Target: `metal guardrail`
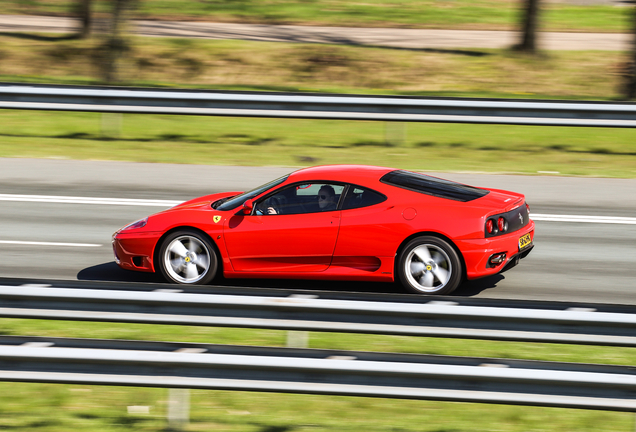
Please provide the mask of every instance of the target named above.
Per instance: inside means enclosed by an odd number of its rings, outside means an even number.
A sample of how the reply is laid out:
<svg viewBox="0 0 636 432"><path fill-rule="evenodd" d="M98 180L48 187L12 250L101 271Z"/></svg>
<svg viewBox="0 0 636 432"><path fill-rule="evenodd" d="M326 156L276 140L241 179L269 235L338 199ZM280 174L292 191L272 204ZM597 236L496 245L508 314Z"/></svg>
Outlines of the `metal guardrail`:
<svg viewBox="0 0 636 432"><path fill-rule="evenodd" d="M122 322L158 324L237 327L400 335L534 342L541 342L636 347L636 313L624 312L606 312L577 307L560 310L532 306L515 308L462 305L446 301L432 300L420 303L410 303L309 298L301 296L279 297L252 295L202 294L180 292L109 290L25 286L0 286L0 317Z"/></svg>
<svg viewBox="0 0 636 432"><path fill-rule="evenodd" d="M512 404L623 411L636 411L636 369L629 367L497 359L305 349L273 348L129 341L111 341L46 338L0 337L0 380L9 381L194 388L301 393Z"/></svg>
<svg viewBox="0 0 636 432"><path fill-rule="evenodd" d="M295 94L256 92L213 92L186 90L167 90L132 88L102 88L58 86L0 84L0 108L13 109L102 112L150 114L233 116L355 120L397 121L402 122L437 122L558 126L615 127L636 127L636 104L626 103L489 99L421 98L390 96Z"/></svg>

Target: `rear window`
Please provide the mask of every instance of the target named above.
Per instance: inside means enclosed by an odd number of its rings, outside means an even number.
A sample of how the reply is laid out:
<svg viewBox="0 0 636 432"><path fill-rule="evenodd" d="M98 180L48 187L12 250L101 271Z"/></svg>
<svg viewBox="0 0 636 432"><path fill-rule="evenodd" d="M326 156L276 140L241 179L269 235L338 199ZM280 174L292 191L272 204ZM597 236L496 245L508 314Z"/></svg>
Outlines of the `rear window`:
<svg viewBox="0 0 636 432"><path fill-rule="evenodd" d="M375 191L357 186L351 185L348 193L342 207L343 210L353 209L371 206L385 201L387 197Z"/></svg>
<svg viewBox="0 0 636 432"><path fill-rule="evenodd" d="M381 178L381 182L402 188L425 194L448 199L465 202L471 201L487 195L489 191L438 178L416 173L400 170L396 170L386 174Z"/></svg>

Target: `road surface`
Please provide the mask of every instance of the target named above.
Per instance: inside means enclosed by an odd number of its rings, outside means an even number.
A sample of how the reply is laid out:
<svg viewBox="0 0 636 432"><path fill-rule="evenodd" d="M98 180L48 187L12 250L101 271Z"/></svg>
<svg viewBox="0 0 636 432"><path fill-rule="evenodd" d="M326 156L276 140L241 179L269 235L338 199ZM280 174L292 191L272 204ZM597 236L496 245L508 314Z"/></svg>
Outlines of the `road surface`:
<svg viewBox="0 0 636 432"><path fill-rule="evenodd" d="M0 159L0 275L6 278L156 282L155 276L121 270L114 264L110 242L111 234L123 225L160 210L166 206L126 205L105 200L100 203L87 203L85 198L179 201L223 190L242 190L256 186L295 169L287 167L249 167L203 166L62 160ZM447 173L440 176L480 186L506 188L526 194L532 214L590 216L587 222L536 221L535 249L520 265L501 275L472 282L460 287L456 295L484 298L522 299L633 304L636 297L636 202L636 179L604 179L545 176L520 176ZM345 283L289 281L228 280L223 284L231 285L385 292L405 292L395 284ZM51 202L55 196L80 197L77 203ZM623 217L628 223L609 223L598 216Z"/></svg>

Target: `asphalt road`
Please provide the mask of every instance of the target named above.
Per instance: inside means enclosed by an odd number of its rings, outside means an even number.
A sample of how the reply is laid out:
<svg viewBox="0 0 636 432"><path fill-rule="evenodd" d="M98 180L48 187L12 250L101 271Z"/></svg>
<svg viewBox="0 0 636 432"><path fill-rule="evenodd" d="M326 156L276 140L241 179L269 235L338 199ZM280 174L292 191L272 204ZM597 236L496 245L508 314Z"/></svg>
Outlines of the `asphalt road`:
<svg viewBox="0 0 636 432"><path fill-rule="evenodd" d="M109 204L74 204L51 202L19 202L17 195L25 195L28 200L35 195L168 200L184 200L208 193L251 188L292 170L288 167L246 167L200 166L87 161L10 159L0 160L0 278L25 278L25 283L34 279L149 282L159 281L155 276L121 270L114 264L110 243L111 234L121 226L162 209L162 207ZM504 274L468 283L459 289L455 295L487 298L523 299L633 304L636 293L636 224L620 224L537 221L535 250L515 268ZM525 193L533 214L604 216L634 218L636 214L636 180L466 174L448 173L440 176L480 186L505 188ZM404 292L394 284L348 283L292 281L230 280L222 283L254 286L384 292Z"/></svg>
<svg viewBox="0 0 636 432"><path fill-rule="evenodd" d="M520 41L520 33L513 31L492 31L470 30L368 28L327 27L286 25L282 26L257 24L165 21L149 21L139 20L132 23L132 32L140 36L155 37L180 37L210 39L235 39L240 40L358 45L423 50L451 50L459 48L475 48L494 49L509 48ZM537 38L538 47L547 50L601 50L618 51L629 50L633 37L628 33L582 33L560 32L540 32ZM70 18L17 15L0 15L0 34L21 33L74 33L78 26L78 21ZM98 32L105 24L98 22L96 26Z"/></svg>

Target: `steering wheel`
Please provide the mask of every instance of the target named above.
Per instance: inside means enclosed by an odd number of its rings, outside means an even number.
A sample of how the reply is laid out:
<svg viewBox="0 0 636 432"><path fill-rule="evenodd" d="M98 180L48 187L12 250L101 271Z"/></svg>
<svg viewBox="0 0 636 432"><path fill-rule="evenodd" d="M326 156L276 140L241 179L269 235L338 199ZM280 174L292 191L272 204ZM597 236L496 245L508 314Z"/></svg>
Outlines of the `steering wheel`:
<svg viewBox="0 0 636 432"><path fill-rule="evenodd" d="M281 214L282 204L282 200L279 198L274 196L267 199L266 202L267 202L266 209L267 211L267 208L271 207L277 212L274 214ZM268 214L267 212L266 210L266 214Z"/></svg>

